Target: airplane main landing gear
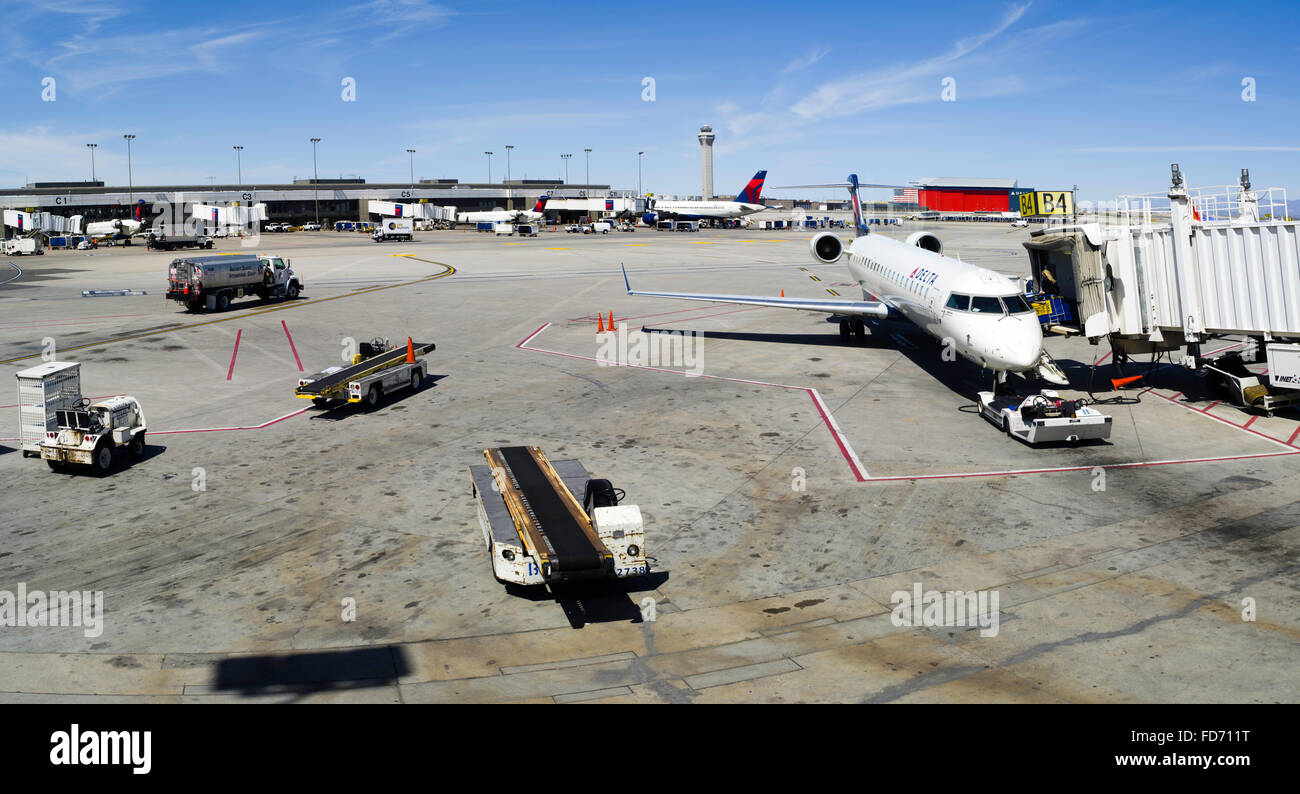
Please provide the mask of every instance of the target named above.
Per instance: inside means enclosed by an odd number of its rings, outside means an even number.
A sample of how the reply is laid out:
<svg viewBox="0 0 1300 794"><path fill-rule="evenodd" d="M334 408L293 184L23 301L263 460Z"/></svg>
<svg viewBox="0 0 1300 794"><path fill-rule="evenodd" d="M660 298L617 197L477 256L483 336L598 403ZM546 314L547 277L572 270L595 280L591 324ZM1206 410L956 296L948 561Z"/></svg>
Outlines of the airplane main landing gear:
<svg viewBox="0 0 1300 794"><path fill-rule="evenodd" d="M866 335L865 324L861 318L848 318L839 320L839 328L841 343L849 344L851 335L857 344L865 344Z"/></svg>

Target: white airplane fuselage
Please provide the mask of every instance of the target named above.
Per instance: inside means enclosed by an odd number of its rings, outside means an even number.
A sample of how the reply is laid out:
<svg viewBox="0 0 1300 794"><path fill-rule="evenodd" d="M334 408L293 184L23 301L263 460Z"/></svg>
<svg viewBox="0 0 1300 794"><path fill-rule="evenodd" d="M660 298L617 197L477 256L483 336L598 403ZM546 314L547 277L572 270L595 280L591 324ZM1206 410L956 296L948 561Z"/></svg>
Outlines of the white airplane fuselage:
<svg viewBox="0 0 1300 794"><path fill-rule="evenodd" d="M544 213L525 210L494 210L463 213L458 214L457 218L458 222L465 223L491 222L498 223L523 223L536 222L543 219Z"/></svg>
<svg viewBox="0 0 1300 794"><path fill-rule="evenodd" d="M1036 314L1028 308L1019 290L1006 278L984 268L874 233L857 238L843 251L850 275L863 289L864 299L881 301L962 356L986 369L1022 372L1038 367L1042 348L1042 334ZM964 295L966 308L960 309Z"/></svg>
<svg viewBox="0 0 1300 794"><path fill-rule="evenodd" d="M764 210L763 205L729 201L663 201L655 200L649 212L653 213L666 219L677 218L692 220L704 219L713 220L723 220L743 217Z"/></svg>
<svg viewBox="0 0 1300 794"><path fill-rule="evenodd" d="M145 224L140 221L126 219L120 220L94 222L86 225L86 235L97 238L108 237L120 238L128 237L139 233L144 230Z"/></svg>

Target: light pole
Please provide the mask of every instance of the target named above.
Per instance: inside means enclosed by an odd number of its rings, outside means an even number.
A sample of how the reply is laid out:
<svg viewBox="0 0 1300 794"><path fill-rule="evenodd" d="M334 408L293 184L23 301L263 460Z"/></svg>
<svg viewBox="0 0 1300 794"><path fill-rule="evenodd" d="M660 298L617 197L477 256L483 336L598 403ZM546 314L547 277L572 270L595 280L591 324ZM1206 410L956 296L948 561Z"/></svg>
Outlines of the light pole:
<svg viewBox="0 0 1300 794"><path fill-rule="evenodd" d="M413 170L413 156L416 150L407 148L406 151L410 157L410 185L413 190L414 185Z"/></svg>
<svg viewBox="0 0 1300 794"><path fill-rule="evenodd" d="M507 174L506 179L507 207L508 211L513 209L513 197L509 185L511 177L510 164L511 156L511 150L516 147L512 145L506 145L505 147L507 154Z"/></svg>
<svg viewBox="0 0 1300 794"><path fill-rule="evenodd" d="M124 134L123 137L127 141L128 155L128 185L129 189L128 198L128 204L131 208L131 212L134 213L133 188L133 183L131 159L131 142L136 136L133 134Z"/></svg>
<svg viewBox="0 0 1300 794"><path fill-rule="evenodd" d="M237 184L242 186L242 150L245 148L241 145L236 145L232 147L237 152Z"/></svg>
<svg viewBox="0 0 1300 794"><path fill-rule="evenodd" d="M317 145L322 139L314 137L309 139L313 146L313 185L315 206L316 224L320 225L318 189L317 152Z"/></svg>
<svg viewBox="0 0 1300 794"><path fill-rule="evenodd" d="M645 151L638 151L638 197L643 196L642 189L642 157Z"/></svg>
<svg viewBox="0 0 1300 794"><path fill-rule="evenodd" d="M586 184L589 188L590 184L589 161L589 155L593 150L590 148L585 148L584 151L586 155Z"/></svg>
<svg viewBox="0 0 1300 794"><path fill-rule="evenodd" d="M94 154L97 144L93 143L89 143L85 145L90 151L92 170L92 182L96 181L95 180L95 171Z"/></svg>
<svg viewBox="0 0 1300 794"><path fill-rule="evenodd" d="M491 158L494 152L490 151L485 151L484 153L488 158L488 173L487 184L491 184Z"/></svg>
<svg viewBox="0 0 1300 794"><path fill-rule="evenodd" d="M565 184L567 188L569 181L568 162L570 158L574 155L570 154L561 154L560 157L564 161L565 173Z"/></svg>

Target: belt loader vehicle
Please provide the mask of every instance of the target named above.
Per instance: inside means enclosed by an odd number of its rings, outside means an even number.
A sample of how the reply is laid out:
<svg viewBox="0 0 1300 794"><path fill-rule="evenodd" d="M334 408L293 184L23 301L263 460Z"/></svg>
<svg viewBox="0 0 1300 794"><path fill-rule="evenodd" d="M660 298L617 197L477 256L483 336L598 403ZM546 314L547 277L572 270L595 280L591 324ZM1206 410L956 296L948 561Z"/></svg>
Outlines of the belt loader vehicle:
<svg viewBox="0 0 1300 794"><path fill-rule="evenodd" d="M266 300L273 298L296 300L304 286L292 269L289 261L281 256L264 255L204 256L175 259L169 267L167 298L186 305L191 311L210 310L225 311L234 299L253 296Z"/></svg>
<svg viewBox="0 0 1300 794"><path fill-rule="evenodd" d="M471 466L472 491L476 500L478 517L494 575L498 581L523 585L542 585L589 580L604 580L647 575L649 568L645 552L644 527L639 506L618 504L624 494L604 479L594 479L578 460L549 460L541 449L531 446L489 448L483 452L488 465ZM583 494L581 503L575 495Z"/></svg>
<svg viewBox="0 0 1300 794"><path fill-rule="evenodd" d="M434 343L414 343L408 338L406 345L390 346L387 338L377 338L369 342L363 342L351 365L331 367L300 379L294 395L303 399L311 399L314 405L324 407L332 402L363 403L367 410L376 409L384 395L409 387L413 392L419 389L427 376L427 364L421 357L426 353L437 349Z"/></svg>
<svg viewBox="0 0 1300 794"><path fill-rule="evenodd" d="M40 447L41 456L53 470L59 471L67 464L78 464L88 467L101 476L110 472L118 449L126 449L134 460L142 458L145 450L146 419L135 397L120 395L92 402L89 398L82 398L74 408L57 410L57 430L48 432Z"/></svg>

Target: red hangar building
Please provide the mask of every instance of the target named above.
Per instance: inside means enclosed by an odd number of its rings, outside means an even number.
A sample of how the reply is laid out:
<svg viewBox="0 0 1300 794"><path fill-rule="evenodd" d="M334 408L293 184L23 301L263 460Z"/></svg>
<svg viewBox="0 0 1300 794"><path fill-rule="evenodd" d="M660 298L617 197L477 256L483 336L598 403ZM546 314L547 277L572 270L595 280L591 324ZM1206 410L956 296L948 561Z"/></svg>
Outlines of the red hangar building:
<svg viewBox="0 0 1300 794"><path fill-rule="evenodd" d="M962 214L979 213L997 213L1018 212L1018 200L1014 197L1026 190L1018 188L1017 179L991 178L964 178L943 177L915 180L910 183L916 186L917 196L916 201L919 206L931 211Z"/></svg>

